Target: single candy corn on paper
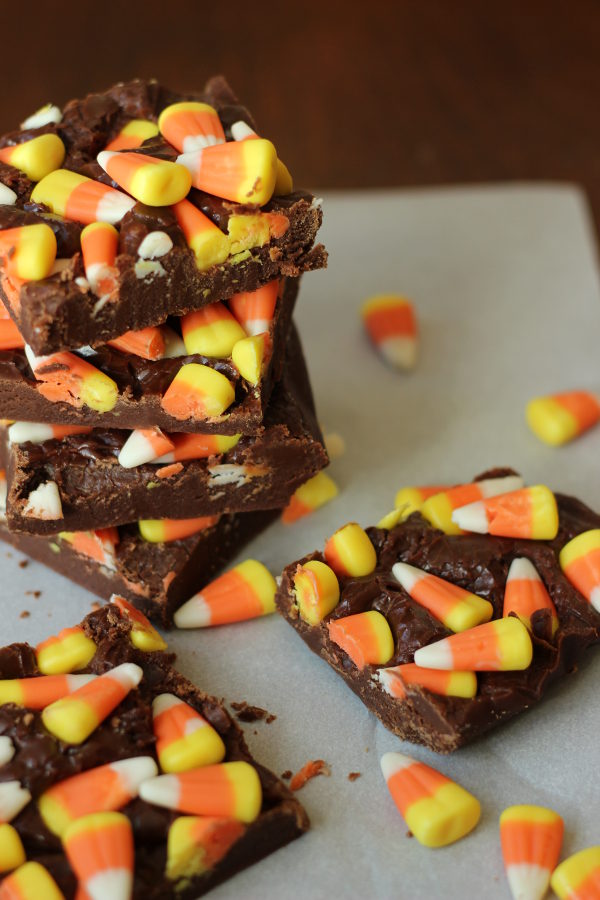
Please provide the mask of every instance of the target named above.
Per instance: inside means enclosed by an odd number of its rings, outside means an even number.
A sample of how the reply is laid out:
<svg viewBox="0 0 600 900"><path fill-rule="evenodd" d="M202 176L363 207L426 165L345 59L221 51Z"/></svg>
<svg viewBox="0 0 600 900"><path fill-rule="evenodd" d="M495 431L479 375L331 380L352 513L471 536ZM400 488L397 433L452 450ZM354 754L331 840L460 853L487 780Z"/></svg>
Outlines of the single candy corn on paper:
<svg viewBox="0 0 600 900"><path fill-rule="evenodd" d="M600 397L588 391L571 391L544 397L535 398L527 404L526 417L530 428L539 439L552 446L559 446L574 439L600 421Z"/></svg>
<svg viewBox="0 0 600 900"><path fill-rule="evenodd" d="M551 878L551 888L561 900L596 900L600 895L600 846L592 846L571 856L560 864L554 871Z"/></svg>
<svg viewBox="0 0 600 900"><path fill-rule="evenodd" d="M600 613L600 529L592 529L578 535L566 544L560 552L559 559L560 565L567 578L573 585L591 604Z"/></svg>
<svg viewBox="0 0 600 900"><path fill-rule="evenodd" d="M412 369L416 363L418 331L416 315L412 303L404 297L393 295L381 295L370 298L362 305L361 312L364 326L372 342L387 362L400 369Z"/></svg>
<svg viewBox="0 0 600 900"><path fill-rule="evenodd" d="M151 543L160 543L180 540L210 528L218 521L219 516L206 516L187 519L140 520L138 524L140 534L143 539Z"/></svg>
<svg viewBox="0 0 600 900"><path fill-rule="evenodd" d="M62 629L57 635L49 638L37 645L36 650L37 665L41 673L48 675L61 674L66 674L86 667L96 653L96 646L93 640L87 636L80 626Z"/></svg>
<svg viewBox="0 0 600 900"><path fill-rule="evenodd" d="M270 338L267 333L249 336L236 342L231 351L232 361L242 377L254 387L258 384L262 376L263 370L271 345Z"/></svg>
<svg viewBox="0 0 600 900"><path fill-rule="evenodd" d="M185 198L191 187L191 176L186 168L176 163L139 153L125 151L119 152L105 150L98 154L97 161L113 181L139 201L150 206L168 206L179 202Z"/></svg>
<svg viewBox="0 0 600 900"><path fill-rule="evenodd" d="M500 817L500 836L505 869L512 895L515 900L541 900L546 894L550 884L550 877L558 862L563 834L563 820L557 813L543 807L528 805L519 805L506 808Z"/></svg>
<svg viewBox="0 0 600 900"><path fill-rule="evenodd" d="M0 824L8 823L18 815L25 807L31 799L31 795L28 789L24 788L18 780L0 781Z"/></svg>
<svg viewBox="0 0 600 900"><path fill-rule="evenodd" d="M109 151L129 150L137 148L146 140L157 135L159 132L158 126L153 122L149 120L139 119L132 119L124 125L120 131L107 145L105 149Z"/></svg>
<svg viewBox="0 0 600 900"><path fill-rule="evenodd" d="M494 611L492 604L488 601L475 595L459 586L405 563L399 562L393 566L392 573L412 599L427 610L450 630L456 632L461 632L490 620Z"/></svg>
<svg viewBox="0 0 600 900"><path fill-rule="evenodd" d="M166 876L171 880L189 879L210 870L223 858L234 843L244 834L246 829L242 823L230 818L182 816L176 819L170 827L167 842L167 857Z"/></svg>
<svg viewBox="0 0 600 900"><path fill-rule="evenodd" d="M153 699L153 727L156 740L156 748L161 768L166 773L181 772L207 765L219 763L224 759L226 751L223 741L218 733L197 711L173 694L161 694Z"/></svg>
<svg viewBox="0 0 600 900"><path fill-rule="evenodd" d="M235 393L233 385L222 373L205 365L193 363L183 365L171 383L161 400L161 406L169 415L181 420L192 417L204 418L221 416L235 400Z"/></svg>
<svg viewBox="0 0 600 900"><path fill-rule="evenodd" d="M329 621L328 628L330 640L342 648L359 669L363 669L367 665L382 665L390 660L394 652L394 643L392 633L389 625L383 614L373 610Z"/></svg>
<svg viewBox="0 0 600 900"><path fill-rule="evenodd" d="M145 615L121 596L113 594L109 601L132 623L130 638L132 645L145 652L153 652L167 650L167 644Z"/></svg>
<svg viewBox="0 0 600 900"><path fill-rule="evenodd" d="M236 294L228 300L229 308L246 333L250 336L268 332L273 320L280 287L280 281L276 279L252 292L244 292Z"/></svg>
<svg viewBox="0 0 600 900"><path fill-rule="evenodd" d="M158 120L158 127L165 140L182 153L193 151L208 146L225 143L225 134L219 117L215 109L209 105L204 103L192 101L173 103L162 111Z"/></svg>
<svg viewBox="0 0 600 900"><path fill-rule="evenodd" d="M420 648L415 652L414 660L417 665L429 668L459 671L511 671L528 669L534 652L528 630L518 618L512 616L486 623Z"/></svg>
<svg viewBox="0 0 600 900"><path fill-rule="evenodd" d="M377 564L377 557L374 547L365 531L356 523L349 523L336 531L326 542L324 552L327 562L336 573L341 576L360 577L370 574L375 568Z"/></svg>
<svg viewBox="0 0 600 900"><path fill-rule="evenodd" d="M177 162L187 168L191 174L194 187L227 200L244 204L262 206L270 200L274 191L277 175L277 154L272 142L262 139L249 141L232 142L206 147L190 152L184 153L177 158Z"/></svg>
<svg viewBox="0 0 600 900"><path fill-rule="evenodd" d="M423 517L429 521L432 525L448 534L460 534L461 530L452 518L454 510L476 501L518 490L523 487L523 479L518 476L507 476L499 478L487 479L444 489L440 493L431 495L422 503L420 510Z"/></svg>
<svg viewBox="0 0 600 900"><path fill-rule="evenodd" d="M118 223L135 204L135 199L102 183L65 169L57 169L46 176L37 184L31 195L31 201L47 205L52 212L65 218L87 224L98 222Z"/></svg>
<svg viewBox="0 0 600 900"><path fill-rule="evenodd" d="M394 505L396 509L402 509L406 517L414 512L420 511L425 501L430 497L449 490L449 486L441 486L436 486L404 487L398 490L395 496Z"/></svg>
<svg viewBox="0 0 600 900"><path fill-rule="evenodd" d="M454 510L452 514L452 522L463 530L506 537L540 540L552 540L557 536L559 523L557 504L553 493L545 485L537 485L475 502Z"/></svg>
<svg viewBox="0 0 600 900"><path fill-rule="evenodd" d="M311 560L297 567L293 580L295 601L300 617L310 625L317 625L328 615L333 611L339 602L340 592L338 580L333 570L327 565L318 560Z"/></svg>
<svg viewBox="0 0 600 900"><path fill-rule="evenodd" d="M507 616L511 613L515 613L531 632L531 616L538 610L547 609L550 613L552 620L552 635L556 632L559 623L556 609L537 571L531 562L525 557L513 559L508 572L504 598L503 616Z"/></svg>
<svg viewBox="0 0 600 900"><path fill-rule="evenodd" d="M334 499L339 493L338 487L330 476L321 471L303 484L296 490L282 514L282 520L284 524L290 524L307 515Z"/></svg>
<svg viewBox="0 0 600 900"><path fill-rule="evenodd" d="M57 246L55 235L51 228L44 223L40 223L7 229L0 231L0 266L7 275L25 281L37 281L48 277L51 272L56 258Z"/></svg>
<svg viewBox="0 0 600 900"><path fill-rule="evenodd" d="M381 768L388 788L396 805L414 836L425 846L434 848L448 845L466 836L478 823L480 816L480 805L478 800L463 788L432 768L399 753L391 752L383 755L381 759Z"/></svg>
<svg viewBox="0 0 600 900"><path fill-rule="evenodd" d="M25 851L20 837L17 831L9 824L0 824L0 875L17 868L25 863L26 859Z"/></svg>
<svg viewBox="0 0 600 900"><path fill-rule="evenodd" d="M201 355L216 358L226 358L231 356L232 351L237 342L246 337L244 330L228 309L224 303L217 302L208 304L200 309L184 315L181 319L182 336L188 353Z"/></svg>
<svg viewBox="0 0 600 900"><path fill-rule="evenodd" d="M65 155L65 147L58 135L51 133L46 133L33 138L22 143L11 146L6 146L0 149L0 162L6 163L20 170L32 181L38 182L47 175L62 165Z"/></svg>
<svg viewBox="0 0 600 900"><path fill-rule="evenodd" d="M403 699L406 695L406 685L417 685L437 694L467 698L475 698L477 691L477 679L474 672L464 671L445 671L420 667L413 663L409 663L393 667L379 669L377 675L379 682L386 692L397 699Z"/></svg>
<svg viewBox="0 0 600 900"><path fill-rule="evenodd" d="M37 862L33 861L25 863L0 883L0 900L43 900L65 900L64 896L47 869Z"/></svg>
<svg viewBox="0 0 600 900"><path fill-rule="evenodd" d="M189 246L194 253L197 269L203 271L226 260L230 252L230 242L227 236L203 213L189 201L184 199L173 206L178 223L182 230Z"/></svg>
<svg viewBox="0 0 600 900"><path fill-rule="evenodd" d="M250 558L217 578L179 608L174 616L175 625L180 628L205 627L232 623L258 617L272 613L275 608L275 595L277 587L275 580L263 564Z"/></svg>
<svg viewBox="0 0 600 900"><path fill-rule="evenodd" d="M55 701L71 694L92 680L97 676L91 675L44 675L26 678L0 680L0 705L11 703L31 709L42 709Z"/></svg>
<svg viewBox="0 0 600 900"><path fill-rule="evenodd" d="M130 900L133 884L134 858L134 847L132 827L128 818L119 812L99 812L80 818L68 827L63 837L63 846L68 860L78 879L80 885L92 900L103 900L107 898L114 900Z"/></svg>

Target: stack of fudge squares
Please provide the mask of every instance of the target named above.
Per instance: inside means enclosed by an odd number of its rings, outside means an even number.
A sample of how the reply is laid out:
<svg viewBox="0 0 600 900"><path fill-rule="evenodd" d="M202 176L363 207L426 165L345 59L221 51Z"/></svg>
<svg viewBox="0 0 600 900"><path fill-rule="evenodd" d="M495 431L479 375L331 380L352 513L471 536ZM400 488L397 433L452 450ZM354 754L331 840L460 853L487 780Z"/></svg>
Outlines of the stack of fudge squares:
<svg viewBox="0 0 600 900"><path fill-rule="evenodd" d="M0 367L1 464L6 474L6 519L0 537L103 597L118 593L160 624L171 625L175 611L234 557L242 546L278 517L297 488L328 464L302 350L291 318L302 274L326 265L326 251L314 242L322 217L319 202L307 192L294 190L290 173L222 77L215 77L198 96L176 94L154 82L136 80L58 107L47 105L0 141L0 296L2 300Z"/></svg>

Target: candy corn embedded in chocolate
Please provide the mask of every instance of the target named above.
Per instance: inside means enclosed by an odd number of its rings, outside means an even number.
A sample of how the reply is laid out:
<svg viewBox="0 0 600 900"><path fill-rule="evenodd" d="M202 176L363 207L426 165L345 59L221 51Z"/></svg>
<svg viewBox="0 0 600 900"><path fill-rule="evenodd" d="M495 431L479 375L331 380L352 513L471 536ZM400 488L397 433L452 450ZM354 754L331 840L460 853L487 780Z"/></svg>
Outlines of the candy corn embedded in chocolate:
<svg viewBox="0 0 600 900"><path fill-rule="evenodd" d="M262 139L252 141L232 142L207 147L181 154L176 161L187 168L191 174L194 187L221 198L244 204L262 206L270 200L274 192L277 174L277 155L272 142Z"/></svg>
<svg viewBox="0 0 600 900"><path fill-rule="evenodd" d="M512 560L508 573L504 597L503 616L507 616L511 613L515 613L531 632L531 618L536 611L544 609L549 610L552 622L552 635L556 632L559 623L556 609L540 576L529 559L523 557Z"/></svg>
<svg viewBox="0 0 600 900"><path fill-rule="evenodd" d="M174 449L174 443L157 427L145 429L137 429L131 432L120 451L118 457L119 464L125 468L132 468L149 462Z"/></svg>
<svg viewBox="0 0 600 900"><path fill-rule="evenodd" d="M523 479L518 476L507 476L499 478L482 480L444 489L439 494L434 494L425 499L420 508L421 515L433 525L448 534L458 534L462 531L453 520L453 511L459 507L490 497L515 491L523 487Z"/></svg>
<svg viewBox="0 0 600 900"><path fill-rule="evenodd" d="M597 900L600 896L600 845L590 847L576 853L565 860L554 870L550 881L552 889L561 900Z"/></svg>
<svg viewBox="0 0 600 900"><path fill-rule="evenodd" d="M362 305L361 312L364 326L372 342L387 362L400 369L412 369L416 363L418 332L416 316L412 303L405 298L393 295L381 295L370 298Z"/></svg>
<svg viewBox="0 0 600 900"><path fill-rule="evenodd" d="M559 559L560 565L567 578L571 583L591 604L600 613L600 529L592 529L578 535L566 544L560 552Z"/></svg>
<svg viewBox="0 0 600 900"><path fill-rule="evenodd" d="M534 652L528 630L518 618L512 616L482 624L468 630L420 648L415 652L414 660L417 665L429 668L449 670L486 671L511 671L528 669Z"/></svg>
<svg viewBox="0 0 600 900"><path fill-rule="evenodd" d="M20 125L21 130L36 129L52 123L57 124L62 121L62 113L59 107L51 103L47 103L38 109L24 120Z"/></svg>
<svg viewBox="0 0 600 900"><path fill-rule="evenodd" d="M393 566L392 573L412 599L427 610L450 630L456 632L461 632L490 620L494 611L492 603L450 582L400 561Z"/></svg>
<svg viewBox="0 0 600 900"><path fill-rule="evenodd" d="M278 196L283 196L289 194L293 191L293 179L288 169L278 157L277 162L277 176L274 190L274 194ZM255 140L260 136L243 120L239 120L231 125L230 130L234 141Z"/></svg>
<svg viewBox="0 0 600 900"><path fill-rule="evenodd" d="M97 161L111 179L140 202L150 206L170 206L185 198L191 188L191 177L188 169L177 163L157 158L141 153L124 151L120 152L105 150L98 154Z"/></svg>
<svg viewBox="0 0 600 900"><path fill-rule="evenodd" d="M218 516L206 516L197 518L179 519L140 520L138 524L140 534L143 539L151 543L160 543L180 540L213 526L218 520Z"/></svg>
<svg viewBox="0 0 600 900"><path fill-rule="evenodd" d="M19 444L27 442L34 443L39 443L51 440L60 440L68 435L87 434L93 430L90 426L70 425L54 425L45 423L25 422L15 422L8 428L8 439L10 444Z"/></svg>
<svg viewBox="0 0 600 900"><path fill-rule="evenodd" d="M270 351L271 343L270 338L267 333L249 336L237 341L232 350L231 355L232 361L242 377L254 387L258 384L262 376L264 366Z"/></svg>
<svg viewBox="0 0 600 900"><path fill-rule="evenodd" d="M5 205L15 205L17 198L17 194L10 188L6 185L0 182L0 204Z"/></svg>
<svg viewBox="0 0 600 900"><path fill-rule="evenodd" d="M500 836L505 869L511 892L514 900L541 900L545 897L550 884L550 877L558 862L563 834L563 820L557 813L543 807L530 805L517 805L505 809L500 817Z"/></svg>
<svg viewBox="0 0 600 900"><path fill-rule="evenodd" d="M15 869L24 864L26 860L26 854L20 836L12 825L5 823L0 825L0 875Z"/></svg>
<svg viewBox="0 0 600 900"><path fill-rule="evenodd" d="M186 349L189 355L198 354L209 357L220 358L225 358L229 357L236 343L246 337L244 330L236 319L227 308L224 303L217 302L208 304L200 309L184 315L181 319L181 330Z"/></svg>
<svg viewBox="0 0 600 900"><path fill-rule="evenodd" d="M222 415L234 401L235 393L233 385L222 373L205 365L189 363L182 366L174 378L161 400L161 407L170 415L180 420L192 417L201 418L210 418Z"/></svg>
<svg viewBox="0 0 600 900"><path fill-rule="evenodd" d="M0 680L0 705L11 703L31 709L42 709L55 701L72 693L95 678L97 676L84 674L80 675L68 674L66 675L44 675L33 677L14 679Z"/></svg>
<svg viewBox="0 0 600 900"><path fill-rule="evenodd" d="M24 347L25 343L16 325L12 320L8 319L0 319L0 350L21 349Z"/></svg>
<svg viewBox="0 0 600 900"><path fill-rule="evenodd" d="M135 199L107 185L65 169L58 169L45 177L37 184L32 193L31 200L48 206L52 212L65 218L87 224L98 222L118 223L135 204Z"/></svg>
<svg viewBox="0 0 600 900"><path fill-rule="evenodd" d="M273 320L281 282L277 279L270 282L254 291L235 294L228 301L229 308L242 327L245 333L251 336L260 334L269 331Z"/></svg>
<svg viewBox="0 0 600 900"><path fill-rule="evenodd" d="M51 133L46 133L16 145L0 148L0 162L8 164L22 171L31 181L38 182L47 175L61 166L65 156L65 147L58 135Z"/></svg>
<svg viewBox="0 0 600 900"><path fill-rule="evenodd" d="M36 650L37 665L41 673L48 675L65 674L87 667L96 652L96 646L93 640L87 636L80 626L62 629L57 635L49 638L37 645Z"/></svg>
<svg viewBox="0 0 600 900"><path fill-rule="evenodd" d="M395 509L402 509L406 517L414 512L420 511L423 505L428 498L451 489L447 486L420 486L418 487L403 487L397 491L394 502Z"/></svg>
<svg viewBox="0 0 600 900"><path fill-rule="evenodd" d="M132 895L134 862L134 846L132 826L128 818L119 812L98 812L78 819L69 826L63 836L63 845L65 853L81 887L92 900L130 900Z"/></svg>
<svg viewBox="0 0 600 900"><path fill-rule="evenodd" d="M197 269L203 271L226 260L230 252L230 243L228 237L202 212L189 201L184 199L172 207L178 222L183 232L187 242L195 257Z"/></svg>
<svg viewBox="0 0 600 900"><path fill-rule="evenodd" d="M185 153L225 142L224 130L216 110L208 104L190 101L173 103L162 111L158 120L158 127L164 138L181 153Z"/></svg>
<svg viewBox="0 0 600 900"><path fill-rule="evenodd" d="M56 258L57 246L55 235L51 228L44 223L40 223L0 230L0 266L7 275L25 281L36 281L44 279L50 275Z"/></svg>
<svg viewBox="0 0 600 900"><path fill-rule="evenodd" d="M222 435L191 433L177 433L168 435L173 445L173 450L163 454L153 461L159 463L171 463L194 459L201 459L225 453L237 445L242 435Z"/></svg>
<svg viewBox="0 0 600 900"><path fill-rule="evenodd" d="M28 804L31 799L31 794L18 780L0 781L0 824L9 822L18 815L21 810Z"/></svg>
<svg viewBox="0 0 600 900"><path fill-rule="evenodd" d="M552 540L557 536L559 523L557 504L553 493L545 485L537 485L468 504L457 509L452 514L452 521L462 530L507 537L537 540Z"/></svg>
<svg viewBox="0 0 600 900"><path fill-rule="evenodd" d="M233 761L194 769L176 774L163 775L145 782L140 786L140 797L148 803L194 815L228 817L246 823L254 821L259 815L262 803L262 792L261 783L255 768L245 761Z"/></svg>
<svg viewBox="0 0 600 900"><path fill-rule="evenodd" d="M145 615L121 596L113 594L110 599L111 604L118 608L122 615L130 621L132 626L130 634L131 643L140 650L147 652L163 651L167 649L167 644Z"/></svg>
<svg viewBox="0 0 600 900"><path fill-rule="evenodd" d="M64 402L77 408L86 406L98 412L107 412L113 409L118 399L118 387L115 381L86 360L69 351L63 351L48 356L36 357L27 345L25 351L30 366L38 383L37 389L41 395L51 402Z"/></svg>
<svg viewBox="0 0 600 900"><path fill-rule="evenodd" d="M475 698L477 691L477 678L474 672L464 671L446 671L423 668L412 663L397 666L379 669L377 674L379 682L386 692L397 699L403 699L406 695L406 685L417 685L437 694L467 698Z"/></svg>
<svg viewBox="0 0 600 900"><path fill-rule="evenodd" d="M0 766L2 766L9 762L13 758L15 751L12 741L8 736L2 735L0 738Z"/></svg>
<svg viewBox="0 0 600 900"><path fill-rule="evenodd" d="M321 471L297 488L284 510L281 517L284 524L290 524L310 514L336 497L340 491L330 476Z"/></svg>
<svg viewBox="0 0 600 900"><path fill-rule="evenodd" d="M85 740L141 680L143 672L140 667L132 663L124 663L107 672L80 688L72 694L57 701L46 707L41 715L46 728L56 737L68 743L79 744Z"/></svg>
<svg viewBox="0 0 600 900"><path fill-rule="evenodd" d="M333 570L327 565L317 560L311 560L297 567L293 580L295 601L300 617L310 625L317 625L328 615L332 612L339 602L340 593L338 580Z"/></svg>
<svg viewBox="0 0 600 900"><path fill-rule="evenodd" d="M152 706L153 716L153 727L156 740L156 749L161 769L168 773L176 773L208 765L219 763L224 759L226 751L223 741L218 733L195 709L173 694L161 694L154 698Z"/></svg>
<svg viewBox="0 0 600 900"><path fill-rule="evenodd" d="M152 326L136 331L129 331L117 338L107 342L109 346L127 353L132 353L148 360L157 360L165 357L179 354L169 352L168 341L172 332L165 326L159 327Z"/></svg>
<svg viewBox="0 0 600 900"><path fill-rule="evenodd" d="M0 900L43 900L65 900L63 894L46 868L36 861L29 861L22 865L0 883Z"/></svg>
<svg viewBox="0 0 600 900"><path fill-rule="evenodd" d="M530 428L538 438L549 445L556 446L569 442L600 421L600 397L588 391L570 391L549 396L536 398L527 403L526 416Z"/></svg>
<svg viewBox="0 0 600 900"><path fill-rule="evenodd" d="M336 531L327 541L325 545L324 554L327 562L338 576L361 577L369 574L374 570L377 563L376 552L366 532L357 523L349 523Z"/></svg>
<svg viewBox="0 0 600 900"><path fill-rule="evenodd" d="M118 245L118 233L112 224L105 222L95 222L86 226L82 231L80 237L81 248L86 278L93 292L100 297L107 297L117 287L118 271L115 267Z"/></svg>
<svg viewBox="0 0 600 900"><path fill-rule="evenodd" d="M230 818L183 816L174 820L169 830L167 841L167 853L166 876L171 880L189 879L212 869L226 854L231 847L245 832L244 824L234 819Z"/></svg>
<svg viewBox="0 0 600 900"><path fill-rule="evenodd" d="M330 639L344 651L359 669L363 669L367 665L383 665L390 660L394 653L394 642L390 627L384 616L378 611L373 610L339 618L329 622L328 629Z"/></svg>
<svg viewBox="0 0 600 900"><path fill-rule="evenodd" d="M144 141L157 135L159 132L158 126L152 121L143 119L132 119L124 125L118 134L106 145L105 150L112 151L132 150L140 146Z"/></svg>
<svg viewBox="0 0 600 900"><path fill-rule="evenodd" d="M217 578L195 595L178 609L174 616L175 625L180 628L205 627L233 623L270 614L275 610L274 600L277 587L273 577L263 564L255 560L250 559L241 563Z"/></svg>
<svg viewBox="0 0 600 900"><path fill-rule="evenodd" d="M466 836L478 823L481 811L479 801L463 788L432 768L400 753L388 752L381 757L381 767L387 786L397 807L412 833L422 845L434 848L446 846Z"/></svg>
<svg viewBox="0 0 600 900"><path fill-rule="evenodd" d="M23 515L43 520L57 520L62 518L63 514L60 494L57 483L53 481L47 481L40 484L28 494Z"/></svg>
<svg viewBox="0 0 600 900"><path fill-rule="evenodd" d="M119 541L119 534L117 528L111 527L92 531L68 532L59 532L60 540L66 541L75 551L96 561L106 568L112 570L116 569L116 552Z"/></svg>

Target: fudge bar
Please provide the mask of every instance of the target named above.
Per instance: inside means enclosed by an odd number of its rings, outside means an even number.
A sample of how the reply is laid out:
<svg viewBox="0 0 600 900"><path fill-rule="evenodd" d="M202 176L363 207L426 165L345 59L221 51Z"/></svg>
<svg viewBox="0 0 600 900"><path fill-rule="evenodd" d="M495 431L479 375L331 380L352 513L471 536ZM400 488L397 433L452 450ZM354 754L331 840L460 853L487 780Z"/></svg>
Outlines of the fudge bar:
<svg viewBox="0 0 600 900"><path fill-rule="evenodd" d="M3 858L20 867L26 858L28 867L1 874L6 892L22 879L32 879L40 898L61 895L67 900L82 896L92 874L97 892L105 879L102 896L129 896L137 900L192 900L301 835L310 826L304 809L282 782L250 755L241 730L218 700L204 693L172 667L175 655L157 648L165 644L147 622L133 620L128 610L114 603L87 616L76 629L68 629L36 649L27 644L12 644L0 650L0 740L4 754L0 762L0 807L3 823ZM179 802L163 795L169 782L188 786ZM82 722L79 703L94 710L93 722ZM193 739L186 725L201 724ZM46 674L56 670L69 676Z"/></svg>
<svg viewBox="0 0 600 900"><path fill-rule="evenodd" d="M180 315L243 291L251 291L279 276L293 276L326 266L326 252L314 240L322 219L320 204L309 192L293 191L290 177L269 141L257 140L254 123L222 77L214 77L199 96L175 94L153 81L136 80L67 104L62 112L54 106L25 122L23 128L0 138L0 181L4 186L0 208L0 261L3 265L0 293L23 337L37 355L106 342L127 332L161 324L171 315ZM56 237L56 263L41 270L18 265L14 244L2 239L2 231L28 225L48 225ZM82 255L81 227L98 220L117 226L116 244L106 263L110 277L98 280ZM168 171L183 188L173 197L163 186L149 197L135 180L113 175L121 164L136 165L134 154L145 156L154 167L182 159ZM200 102L213 108L208 127L193 122L186 135L176 134L160 114L184 101ZM186 173L200 167L198 155L188 153L189 140L204 153L202 175ZM235 157L249 182L236 181ZM191 180L196 186L185 194Z"/></svg>
<svg viewBox="0 0 600 900"><path fill-rule="evenodd" d="M272 291L277 300L270 324L265 321L264 355L257 371L248 372L238 359L238 366L230 354L224 358L196 353L188 355L177 332L181 323L171 319L166 334L179 345L178 355L152 359L106 344L70 354L67 360L63 357L42 359L35 375L23 349L0 349L0 407L4 417L21 420L114 428L142 428L155 426L170 431L217 433L226 434L253 433L260 424L274 383L281 377L284 361L285 345L298 288L298 279L284 279L278 294L276 281L262 291ZM207 387L219 407L207 406L205 396L183 382L187 372L198 370L199 365L214 370L219 383ZM85 390L88 376L96 380L89 397ZM241 340L246 339L241 325L235 320L226 324L240 329ZM87 367L86 372L71 374L82 364ZM95 370L101 372L102 384L98 386Z"/></svg>
<svg viewBox="0 0 600 900"><path fill-rule="evenodd" d="M402 738L444 753L452 752L541 700L549 688L564 675L574 671L586 648L600 641L600 613L566 576L559 559L560 550L576 536L589 531L600 547L600 516L572 497L556 494L558 533L550 540L519 539L472 533L447 534L432 525L417 510L398 524L367 529L361 552L368 561L360 577L345 574L334 562L338 581L329 567L319 568L336 557L316 552L285 568L276 601L279 610L307 644L333 668L386 727ZM488 608L483 619L492 617L491 626L508 622L533 651L528 665L526 657L520 670L461 672L459 689L440 686L438 678L449 673L430 669L424 649L452 634L452 630L403 587L393 571L397 563L408 564L412 582L428 573L451 584L444 591L465 590L478 596L468 601ZM547 596L547 608L535 606L529 622L530 642L524 624L502 614L509 569L514 561L531 576L532 563L547 591L538 582L535 590ZM351 630L345 618L370 612L369 626L383 627L377 640L390 641L382 660L372 664L348 654L351 644L339 636ZM301 609L303 596L321 597L311 612ZM508 473L501 470L486 474L485 478L500 477Z"/></svg>

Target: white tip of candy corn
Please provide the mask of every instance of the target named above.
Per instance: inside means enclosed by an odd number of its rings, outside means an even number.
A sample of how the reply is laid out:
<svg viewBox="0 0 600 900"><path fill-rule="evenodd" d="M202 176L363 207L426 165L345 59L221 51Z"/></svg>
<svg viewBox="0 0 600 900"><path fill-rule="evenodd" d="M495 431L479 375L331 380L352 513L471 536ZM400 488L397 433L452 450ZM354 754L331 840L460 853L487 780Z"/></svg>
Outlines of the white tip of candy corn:
<svg viewBox="0 0 600 900"><path fill-rule="evenodd" d="M539 581L541 580L539 574L530 560L524 557L520 557L513 560L510 566L507 578L507 583L513 580L524 580Z"/></svg>
<svg viewBox="0 0 600 900"><path fill-rule="evenodd" d="M19 781L15 780L0 783L0 823L6 823L11 821L27 804L31 799L31 794L27 789L22 787Z"/></svg>
<svg viewBox="0 0 600 900"><path fill-rule="evenodd" d="M153 718L155 718L175 706L179 705L183 702L173 694L165 693L154 698L152 705Z"/></svg>
<svg viewBox="0 0 600 900"><path fill-rule="evenodd" d="M188 355L185 345L181 337L172 329L167 326L162 326L162 331L165 344L165 348L163 354L163 358L173 358Z"/></svg>
<svg viewBox="0 0 600 900"><path fill-rule="evenodd" d="M50 520L61 519L63 514L62 509L62 505L59 490L57 484L53 481L48 481L41 484L29 494L24 510L24 515L31 518L35 518L45 520Z"/></svg>
<svg viewBox="0 0 600 900"><path fill-rule="evenodd" d="M111 678L116 680L124 687L130 689L137 687L143 676L143 671L141 667L133 663L124 663L105 673L103 673Z"/></svg>
<svg viewBox="0 0 600 900"><path fill-rule="evenodd" d="M11 189L2 183L0 183L0 204L5 205L14 205L17 198L17 194Z"/></svg>
<svg viewBox="0 0 600 900"><path fill-rule="evenodd" d="M397 368L409 370L413 368L416 364L417 358L417 343L415 339L411 337L391 337L383 340L378 344L378 349L381 354L388 363Z"/></svg>
<svg viewBox="0 0 600 900"><path fill-rule="evenodd" d="M156 452L152 445L143 432L139 430L133 430L125 442L118 456L118 461L121 466L125 468L132 468L153 461L156 457Z"/></svg>
<svg viewBox="0 0 600 900"><path fill-rule="evenodd" d="M464 531L485 534L488 530L488 519L483 501L477 501L458 508L452 512L452 522Z"/></svg>
<svg viewBox="0 0 600 900"><path fill-rule="evenodd" d="M14 746L11 740L8 736L0 736L0 766L4 765L10 761L13 757L15 752Z"/></svg>
<svg viewBox="0 0 600 900"><path fill-rule="evenodd" d="M211 622L211 611L210 607L204 600L201 594L197 594L179 608L174 615L174 622L177 628L197 628L210 626Z"/></svg>
<svg viewBox="0 0 600 900"><path fill-rule="evenodd" d="M230 131L232 136L235 141L240 141L252 137L257 137L256 133L247 123L242 120L239 120L231 125Z"/></svg>
<svg viewBox="0 0 600 900"><path fill-rule="evenodd" d="M14 444L19 444L27 442L37 443L52 439L53 435L52 427L44 423L26 422L17 421L8 428L8 435L9 443Z"/></svg>
<svg viewBox="0 0 600 900"><path fill-rule="evenodd" d="M106 870L98 873L87 880L85 884L85 888L88 896L93 900L130 900L133 883L133 875L129 870L116 868Z"/></svg>
<svg viewBox="0 0 600 900"><path fill-rule="evenodd" d="M119 191L114 190L102 197L99 201L96 210L96 220L113 224L117 224L124 216L136 203L135 199Z"/></svg>
<svg viewBox="0 0 600 900"><path fill-rule="evenodd" d="M147 780L140 786L139 795L146 802L163 807L175 809L179 801L180 793L180 783L177 775L160 775L160 776Z"/></svg>
<svg viewBox="0 0 600 900"><path fill-rule="evenodd" d="M426 573L415 567L405 563L399 562L394 565L392 569L392 574L409 595L416 583L425 577Z"/></svg>
<svg viewBox="0 0 600 900"><path fill-rule="evenodd" d="M146 235L140 244L137 251L139 256L144 259L154 259L162 257L172 249L173 243L169 235L163 231L153 231Z"/></svg>
<svg viewBox="0 0 600 900"><path fill-rule="evenodd" d="M381 757L380 762L381 770L385 780L387 781L397 772L414 764L414 760L408 756L397 752L387 752Z"/></svg>
<svg viewBox="0 0 600 900"><path fill-rule="evenodd" d="M51 104L46 104L28 117L20 124L20 130L26 130L39 128L49 124L57 124L61 122L62 118L62 112L58 106Z"/></svg>
<svg viewBox="0 0 600 900"><path fill-rule="evenodd" d="M592 589L590 596L590 602L593 607L596 611L600 612L600 586L597 586Z"/></svg>
<svg viewBox="0 0 600 900"><path fill-rule="evenodd" d="M512 896L516 900L541 900L545 897L549 887L550 875L549 869L533 864L521 863L523 864L511 864L507 869L506 874Z"/></svg>
<svg viewBox="0 0 600 900"><path fill-rule="evenodd" d="M443 639L430 645L428 645L417 650L414 655L414 661L416 665L426 668L442 669L447 670L453 668L453 658L451 646L448 643L448 639Z"/></svg>
<svg viewBox="0 0 600 900"><path fill-rule="evenodd" d="M132 796L136 796L142 783L158 775L158 768L156 763L152 757L146 756L141 756L117 761L111 764L112 770L117 773L126 785Z"/></svg>

